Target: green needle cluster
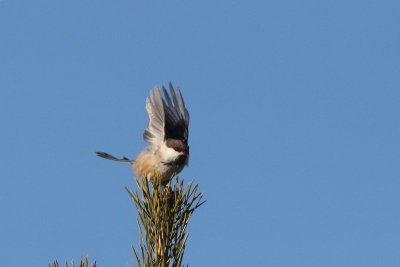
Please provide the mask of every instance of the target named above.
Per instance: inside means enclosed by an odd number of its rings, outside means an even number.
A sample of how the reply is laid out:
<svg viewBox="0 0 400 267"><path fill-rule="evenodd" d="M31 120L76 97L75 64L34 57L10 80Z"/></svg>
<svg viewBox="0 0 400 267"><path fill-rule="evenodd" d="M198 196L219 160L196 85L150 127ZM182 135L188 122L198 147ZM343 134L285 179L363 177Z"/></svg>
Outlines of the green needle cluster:
<svg viewBox="0 0 400 267"><path fill-rule="evenodd" d="M137 190L126 189L133 201L138 211L138 217L137 222L140 238L140 251L133 249L138 267L181 267L186 244L189 235L187 228L189 222L194 211L204 203L203 198L203 194L198 192L198 185L193 185L192 182L185 185L183 180L177 178L166 184L161 183L162 179L156 177L150 181L145 178L136 178ZM90 264L88 257L80 260L79 267L96 267L96 262ZM57 261L53 261L48 267L61 267ZM66 267L75 267L73 260L69 266L66 262Z"/></svg>
<svg viewBox="0 0 400 267"><path fill-rule="evenodd" d="M80 260L79 267L97 267L96 262L95 262L91 264L90 265L89 260L87 256L84 260L82 259ZM49 264L49 267L58 267L60 266L57 260ZM75 267L75 265L73 261L71 261L70 265L68 265L68 261L65 266L68 267Z"/></svg>
<svg viewBox="0 0 400 267"><path fill-rule="evenodd" d="M162 185L159 178L155 178L151 182L144 178L138 178L136 181L139 192L126 188L134 203L138 211L139 217L137 221L140 237L140 253L133 248L138 267L178 267L182 266L182 261L188 236L187 227L190 219L194 211L204 203L202 193L198 193L198 186L191 183L184 185L183 180L175 179L166 185Z"/></svg>

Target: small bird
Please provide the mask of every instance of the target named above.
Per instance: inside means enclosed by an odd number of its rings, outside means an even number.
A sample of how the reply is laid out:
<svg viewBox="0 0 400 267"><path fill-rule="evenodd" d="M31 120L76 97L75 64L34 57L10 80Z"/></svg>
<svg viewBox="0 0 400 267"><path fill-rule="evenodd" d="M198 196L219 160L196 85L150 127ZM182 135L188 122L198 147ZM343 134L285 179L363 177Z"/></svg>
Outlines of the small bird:
<svg viewBox="0 0 400 267"><path fill-rule="evenodd" d="M188 164L189 158L188 132L189 120L189 114L187 110L181 93L179 89L175 90L172 84L169 82L169 94L166 88L162 85L163 97L159 87L155 87L150 93L146 100L146 108L149 118L148 126L143 135L144 139L150 144L135 159L121 158L117 158L105 152L96 152L98 156L110 160L121 162L127 162L132 164L134 172L140 177L144 177L151 180L155 175L159 175L162 184L166 184Z"/></svg>

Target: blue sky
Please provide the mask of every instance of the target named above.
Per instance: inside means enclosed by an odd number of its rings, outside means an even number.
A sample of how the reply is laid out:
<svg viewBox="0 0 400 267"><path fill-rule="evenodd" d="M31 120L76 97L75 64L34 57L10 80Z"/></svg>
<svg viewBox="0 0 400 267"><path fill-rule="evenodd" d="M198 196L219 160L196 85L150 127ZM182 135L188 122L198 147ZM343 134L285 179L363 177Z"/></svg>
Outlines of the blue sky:
<svg viewBox="0 0 400 267"><path fill-rule="evenodd" d="M0 207L0 253L3 266L45 266L52 259L66 260L88 255L102 266L133 266L134 258L130 245L137 245L136 212L123 186L135 187L130 167L96 158L94 151L102 150L118 155L134 156L146 145L141 137L148 120L144 108L145 98L154 85L171 81L182 90L191 116L190 137L191 154L190 165L180 175L199 184L208 202L193 216L185 261L192 266L400 266L400 147L399 143L400 129L400 5L398 1L210 1L178 1L0 0Z"/></svg>

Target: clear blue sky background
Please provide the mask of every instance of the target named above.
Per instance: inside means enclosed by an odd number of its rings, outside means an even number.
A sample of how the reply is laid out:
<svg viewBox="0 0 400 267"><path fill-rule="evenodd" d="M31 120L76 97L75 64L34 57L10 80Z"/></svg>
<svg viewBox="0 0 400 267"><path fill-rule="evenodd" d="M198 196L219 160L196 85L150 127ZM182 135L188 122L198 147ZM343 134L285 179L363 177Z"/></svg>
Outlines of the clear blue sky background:
<svg viewBox="0 0 400 267"><path fill-rule="evenodd" d="M172 0L166 1L0 0L0 253L2 266L46 266L51 259L78 259L86 254L103 266L133 266L134 258L130 245L137 245L136 212L123 186L134 187L130 167L96 158L94 151L102 150L119 155L134 156L146 145L141 137L148 120L144 107L146 96L153 86L171 81L182 89L191 117L191 165L182 172L182 177L200 184L208 202L193 216L185 262L195 266L400 266L400 121L400 3L396 1L293 1L192 1Z"/></svg>

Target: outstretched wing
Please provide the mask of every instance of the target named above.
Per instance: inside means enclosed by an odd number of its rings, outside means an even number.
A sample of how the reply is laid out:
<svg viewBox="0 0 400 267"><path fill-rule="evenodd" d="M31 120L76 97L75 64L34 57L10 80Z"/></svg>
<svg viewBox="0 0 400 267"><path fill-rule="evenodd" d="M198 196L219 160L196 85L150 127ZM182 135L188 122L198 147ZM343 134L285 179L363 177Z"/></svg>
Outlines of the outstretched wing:
<svg viewBox="0 0 400 267"><path fill-rule="evenodd" d="M146 108L149 118L149 123L147 128L144 133L144 139L151 144L156 146L160 145L168 138L183 140L187 143L188 137L189 114L185 106L183 98L179 89L175 91L171 83L169 83L170 95L164 86L162 87L164 95L164 99L162 96L159 88L157 87L151 91L146 100Z"/></svg>
<svg viewBox="0 0 400 267"><path fill-rule="evenodd" d="M165 99L164 103L165 121L164 129L165 131L165 139L171 138L181 140L187 144L188 138L189 114L185 106L184 100L181 93L179 89L174 90L173 85L170 82L169 85L170 96L164 86L162 87Z"/></svg>
<svg viewBox="0 0 400 267"><path fill-rule="evenodd" d="M149 117L149 121L148 126L144 133L144 139L148 142L153 145L160 145L163 141L165 137L164 130L164 126L165 122L164 117L164 106L162 97L160 91L159 87L155 87L150 93L146 100L146 109Z"/></svg>

